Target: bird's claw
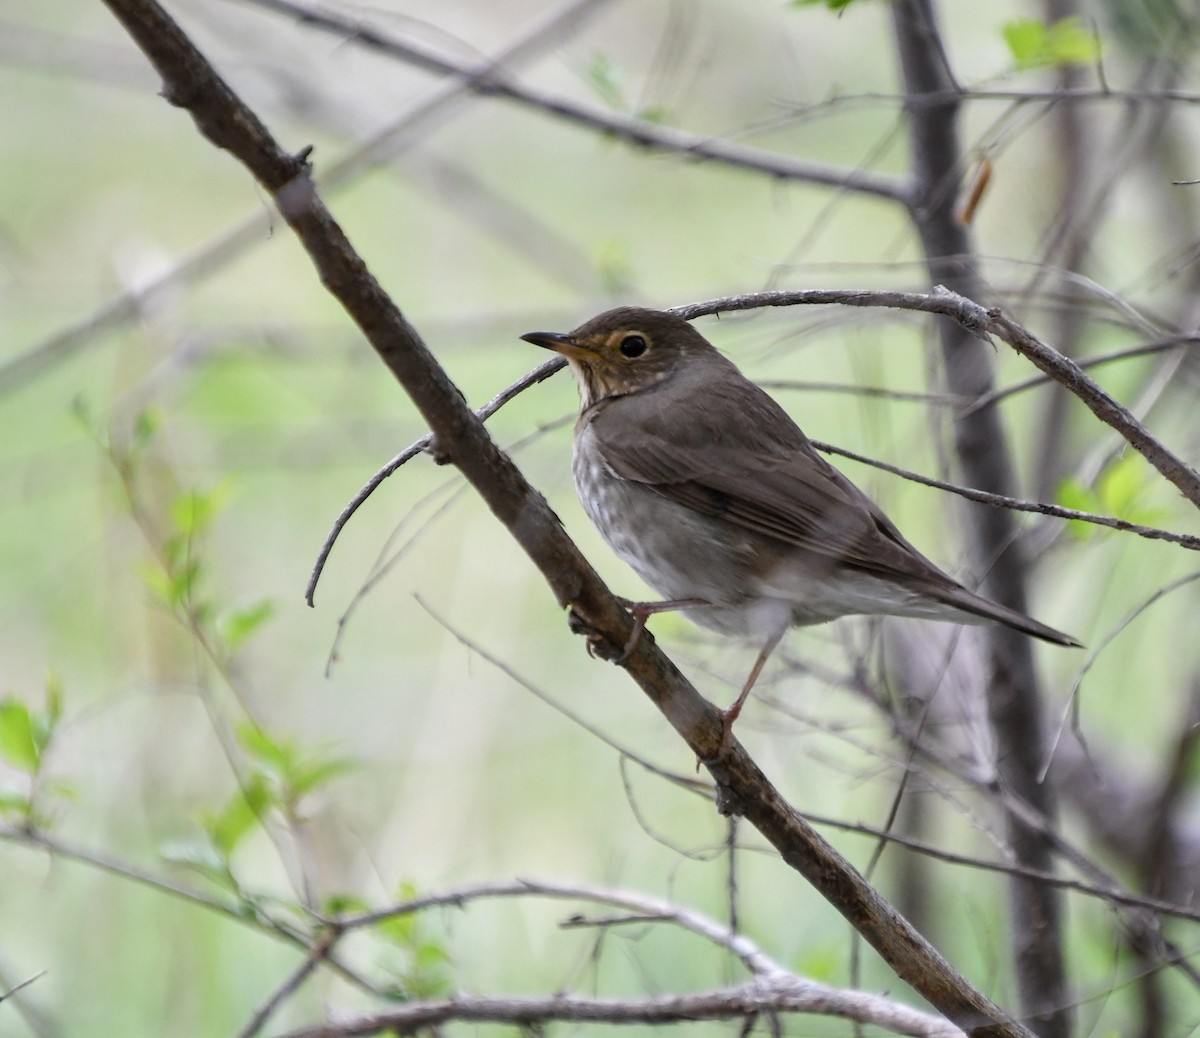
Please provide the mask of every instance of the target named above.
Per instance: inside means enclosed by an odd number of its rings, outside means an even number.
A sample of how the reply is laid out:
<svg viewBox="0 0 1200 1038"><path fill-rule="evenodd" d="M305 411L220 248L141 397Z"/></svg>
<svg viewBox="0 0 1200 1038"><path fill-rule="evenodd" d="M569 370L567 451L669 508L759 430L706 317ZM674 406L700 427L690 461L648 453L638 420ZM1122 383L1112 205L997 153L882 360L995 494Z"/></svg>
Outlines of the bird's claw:
<svg viewBox="0 0 1200 1038"><path fill-rule="evenodd" d="M575 609L571 608L568 612L568 627L571 632L585 637L586 649L590 657L603 659L608 661L621 662L625 658L624 650L617 650L608 639L588 623Z"/></svg>

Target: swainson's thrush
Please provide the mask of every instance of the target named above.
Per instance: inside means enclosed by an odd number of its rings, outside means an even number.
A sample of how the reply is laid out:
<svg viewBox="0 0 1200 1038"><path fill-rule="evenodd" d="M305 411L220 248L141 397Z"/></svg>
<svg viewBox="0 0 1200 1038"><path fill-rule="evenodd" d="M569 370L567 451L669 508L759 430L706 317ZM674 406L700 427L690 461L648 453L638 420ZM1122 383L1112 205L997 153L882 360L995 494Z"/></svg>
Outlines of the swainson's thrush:
<svg viewBox="0 0 1200 1038"><path fill-rule="evenodd" d="M738 699L725 711L726 737L764 663L788 627L823 623L848 614L898 615L966 623L995 622L1058 645L1080 646L1074 638L972 592L937 567L907 541L879 507L814 450L808 438L774 399L747 378L686 321L665 312L628 307L605 312L568 333L530 332L521 338L565 355L579 384L581 407L575 428L573 474L583 507L613 550L668 601L634 605L635 638L650 613L677 608L697 624L726 633L759 638L764 646Z"/></svg>

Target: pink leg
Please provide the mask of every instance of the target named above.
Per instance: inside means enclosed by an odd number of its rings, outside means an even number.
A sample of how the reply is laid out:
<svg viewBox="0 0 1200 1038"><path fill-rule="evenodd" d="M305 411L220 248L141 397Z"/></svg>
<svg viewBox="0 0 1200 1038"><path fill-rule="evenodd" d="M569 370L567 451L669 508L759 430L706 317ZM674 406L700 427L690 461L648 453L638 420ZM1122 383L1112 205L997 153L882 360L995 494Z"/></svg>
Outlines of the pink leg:
<svg viewBox="0 0 1200 1038"><path fill-rule="evenodd" d="M740 713L751 689L760 675L765 664L786 631L786 627L783 627L772 633L758 656L740 693L731 706L720 712L723 728L721 744L718 756L723 756L731 749L732 739L732 727Z"/></svg>
<svg viewBox="0 0 1200 1038"><path fill-rule="evenodd" d="M706 600L694 598L653 602L632 602L622 599L623 603L629 610L635 621L633 630L621 654L613 661L618 664L625 662L636 647L649 617L654 614L694 607L711 605Z"/></svg>

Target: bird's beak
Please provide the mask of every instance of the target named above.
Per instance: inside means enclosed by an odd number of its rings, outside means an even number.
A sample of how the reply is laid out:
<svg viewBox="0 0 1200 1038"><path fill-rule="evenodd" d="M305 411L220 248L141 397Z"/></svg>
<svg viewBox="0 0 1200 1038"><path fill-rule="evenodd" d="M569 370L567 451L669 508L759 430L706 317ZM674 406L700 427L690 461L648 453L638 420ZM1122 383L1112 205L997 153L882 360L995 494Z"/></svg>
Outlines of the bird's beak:
<svg viewBox="0 0 1200 1038"><path fill-rule="evenodd" d="M523 340L547 348L568 356L578 351L579 347L564 333L548 332L531 332L519 336Z"/></svg>

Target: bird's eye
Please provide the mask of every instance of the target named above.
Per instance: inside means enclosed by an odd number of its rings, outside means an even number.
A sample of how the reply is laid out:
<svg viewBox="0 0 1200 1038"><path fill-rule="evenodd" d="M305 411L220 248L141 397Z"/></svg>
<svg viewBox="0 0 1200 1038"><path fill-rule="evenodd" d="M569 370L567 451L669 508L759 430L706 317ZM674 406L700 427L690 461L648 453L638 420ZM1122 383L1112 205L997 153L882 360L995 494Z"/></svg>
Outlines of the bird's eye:
<svg viewBox="0 0 1200 1038"><path fill-rule="evenodd" d="M646 352L648 345L644 337L636 334L632 334L624 337L621 342L619 348L621 353L628 358L635 358L640 356Z"/></svg>

